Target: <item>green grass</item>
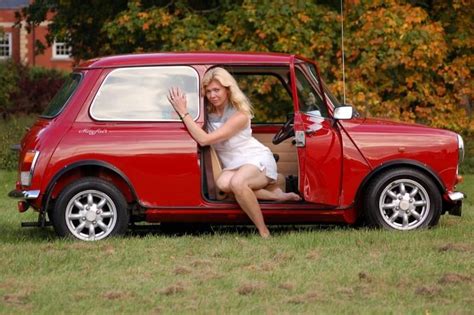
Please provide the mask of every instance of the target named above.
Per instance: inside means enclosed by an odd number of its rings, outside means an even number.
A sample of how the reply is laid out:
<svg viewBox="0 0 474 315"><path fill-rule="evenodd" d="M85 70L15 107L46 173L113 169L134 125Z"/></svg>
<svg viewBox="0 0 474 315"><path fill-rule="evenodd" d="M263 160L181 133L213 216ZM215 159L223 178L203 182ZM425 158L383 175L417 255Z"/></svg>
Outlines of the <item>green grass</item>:
<svg viewBox="0 0 474 315"><path fill-rule="evenodd" d="M470 135L467 135L463 136L463 138L465 145L465 157L463 163L460 164L460 170L461 174L474 174L474 134Z"/></svg>
<svg viewBox="0 0 474 315"><path fill-rule="evenodd" d="M473 270L474 206L472 200L466 199L462 217L443 216L437 228L406 233L338 227L291 228L274 230L273 237L268 240L260 239L252 229L216 228L214 233L195 233L191 235L177 236L157 231L145 234L133 234L96 243L86 243L56 238L52 230L27 229L19 227L21 221L37 219L33 213L17 214L15 201L4 196L13 188L16 174L0 170L0 313L186 313L304 313L407 314L469 314L474 310ZM461 190L470 196L474 196L474 175L467 175Z"/></svg>
<svg viewBox="0 0 474 315"><path fill-rule="evenodd" d="M12 116L5 120L0 117L0 169L16 169L18 164L18 153L11 150L11 146L15 144L19 144L21 139L26 132L26 128L31 127L36 119L37 119L37 115L30 114L32 115L18 115Z"/></svg>

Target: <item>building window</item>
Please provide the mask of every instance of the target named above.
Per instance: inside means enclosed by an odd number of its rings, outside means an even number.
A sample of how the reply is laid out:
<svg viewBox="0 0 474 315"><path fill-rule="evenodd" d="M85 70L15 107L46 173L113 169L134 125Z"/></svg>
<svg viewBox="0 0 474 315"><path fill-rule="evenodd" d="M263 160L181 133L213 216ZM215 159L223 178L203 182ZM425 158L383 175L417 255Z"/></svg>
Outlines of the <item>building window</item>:
<svg viewBox="0 0 474 315"><path fill-rule="evenodd" d="M56 42L56 40L53 44L53 59L70 59L71 57L71 47L69 46L64 42Z"/></svg>
<svg viewBox="0 0 474 315"><path fill-rule="evenodd" d="M12 38L11 33L6 32L2 34L0 34L0 59L3 59L10 58L12 54Z"/></svg>

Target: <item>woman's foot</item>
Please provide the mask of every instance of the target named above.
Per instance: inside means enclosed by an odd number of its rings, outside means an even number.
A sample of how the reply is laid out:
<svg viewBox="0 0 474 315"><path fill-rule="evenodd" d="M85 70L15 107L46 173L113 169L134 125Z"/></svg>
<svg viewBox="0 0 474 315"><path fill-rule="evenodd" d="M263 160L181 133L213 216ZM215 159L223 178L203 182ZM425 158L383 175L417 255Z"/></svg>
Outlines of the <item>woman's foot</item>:
<svg viewBox="0 0 474 315"><path fill-rule="evenodd" d="M265 227L264 229L260 230L259 231L260 236L265 239L267 239L271 237L270 233L268 229L268 228Z"/></svg>
<svg viewBox="0 0 474 315"><path fill-rule="evenodd" d="M302 199L298 194L291 192L287 193L283 192L280 188L276 188L273 192L277 195L278 201L299 201Z"/></svg>

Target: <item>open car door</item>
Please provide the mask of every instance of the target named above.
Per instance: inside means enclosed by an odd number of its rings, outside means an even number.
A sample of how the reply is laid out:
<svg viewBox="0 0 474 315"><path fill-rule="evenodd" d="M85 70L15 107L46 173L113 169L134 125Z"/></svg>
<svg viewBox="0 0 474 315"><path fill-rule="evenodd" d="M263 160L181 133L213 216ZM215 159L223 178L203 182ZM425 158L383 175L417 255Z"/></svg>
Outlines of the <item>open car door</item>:
<svg viewBox="0 0 474 315"><path fill-rule="evenodd" d="M342 168L342 147L340 134L336 124L334 124L322 95L316 78L310 74L307 63L294 66L292 90L296 109L294 119L295 139L298 153L299 167L299 189L305 200L310 202L332 206L338 206L341 188Z"/></svg>

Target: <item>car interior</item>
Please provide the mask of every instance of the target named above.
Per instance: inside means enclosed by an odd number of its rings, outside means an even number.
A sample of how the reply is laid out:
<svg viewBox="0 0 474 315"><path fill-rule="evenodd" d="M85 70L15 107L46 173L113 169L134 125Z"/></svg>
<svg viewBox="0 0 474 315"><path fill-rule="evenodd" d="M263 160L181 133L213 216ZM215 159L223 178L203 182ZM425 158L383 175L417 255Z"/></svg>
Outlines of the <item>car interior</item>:
<svg viewBox="0 0 474 315"><path fill-rule="evenodd" d="M255 110L255 115L252 121L252 133L255 138L271 150L277 163L278 175L277 182L270 185L276 185L284 191L298 193L298 162L297 149L293 140L294 132L292 126L293 106L288 67L246 67L225 67L235 78L243 92L249 99ZM222 166L214 149L210 146L201 147L202 160L203 190L205 198L211 201L229 202L233 200L232 194L226 194L218 189L215 183L222 170ZM264 203L273 201L259 200Z"/></svg>

